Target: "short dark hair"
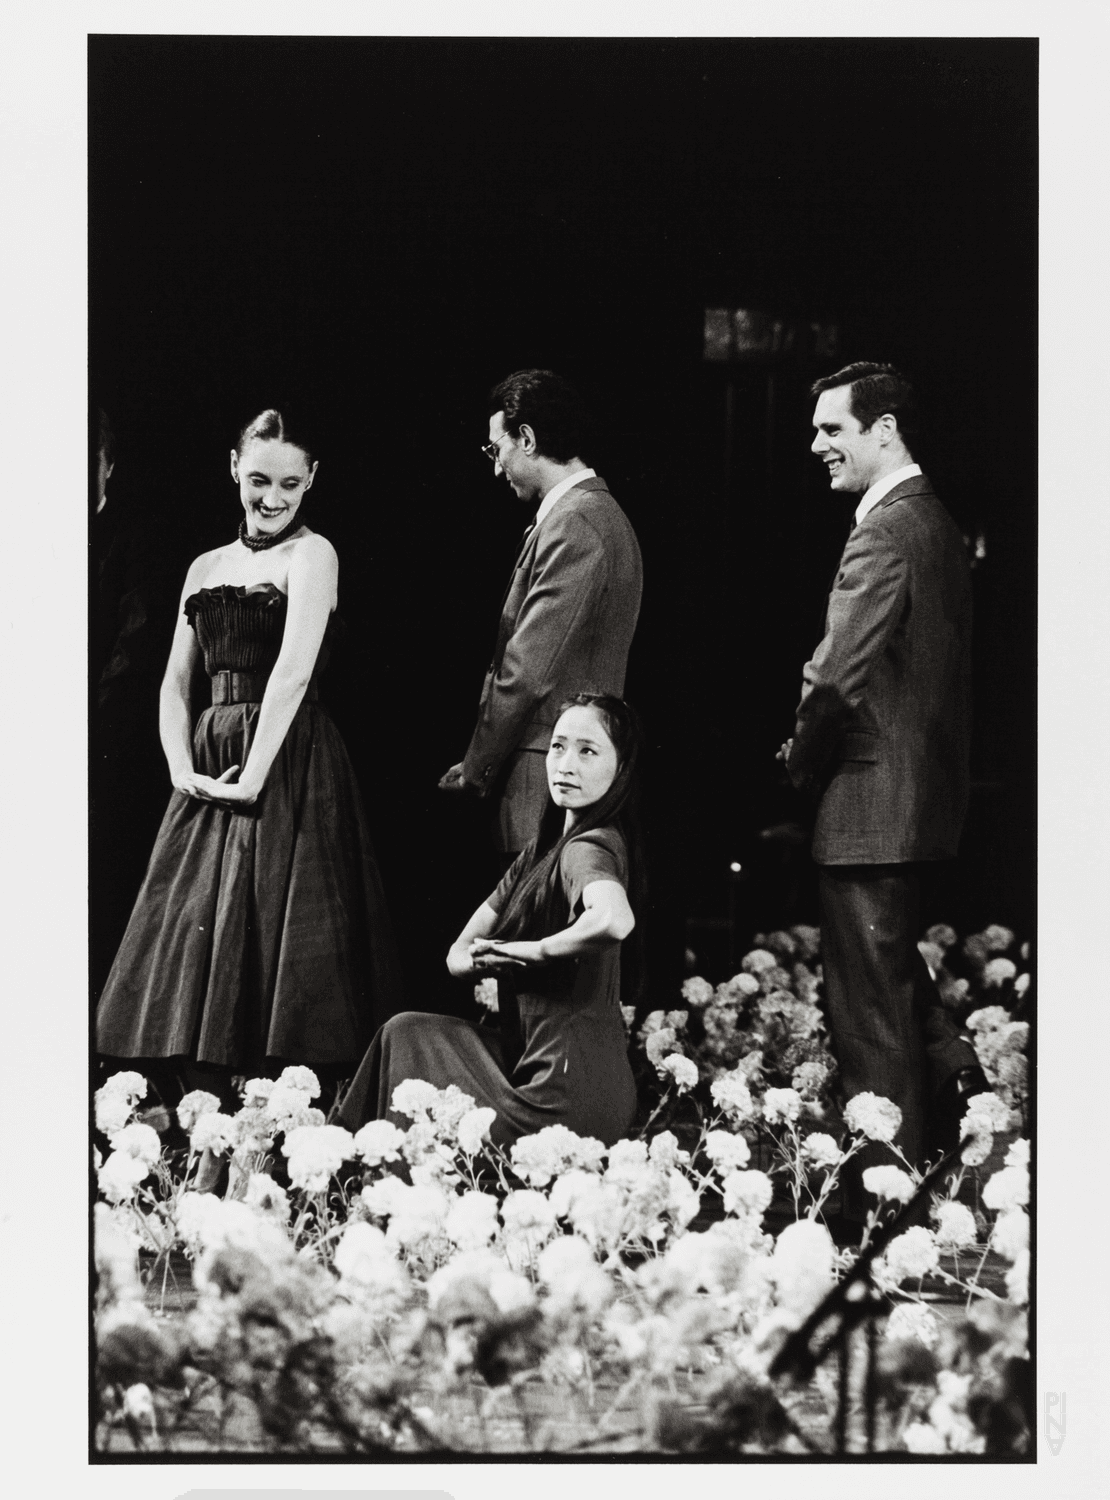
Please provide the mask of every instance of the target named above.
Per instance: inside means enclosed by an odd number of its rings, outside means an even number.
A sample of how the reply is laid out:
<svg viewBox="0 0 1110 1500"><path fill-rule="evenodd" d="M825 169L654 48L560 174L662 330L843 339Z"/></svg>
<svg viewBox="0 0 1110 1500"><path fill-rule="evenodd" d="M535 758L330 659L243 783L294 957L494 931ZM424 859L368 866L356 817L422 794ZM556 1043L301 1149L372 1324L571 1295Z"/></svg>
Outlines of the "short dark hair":
<svg viewBox="0 0 1110 1500"><path fill-rule="evenodd" d="M241 427L234 445L236 453L241 455L246 443L255 439L264 441L275 440L285 442L301 449L305 455L310 468L315 458L315 445L305 430L303 420L296 414L290 417L288 406L284 411L274 408L265 409Z"/></svg>
<svg viewBox="0 0 1110 1500"><path fill-rule="evenodd" d="M534 432L539 453L559 464L582 457L590 437L590 419L578 391L566 380L551 370L527 369L513 373L493 388L489 396L488 416L503 410L506 430L510 436L518 436L521 423L527 423Z"/></svg>
<svg viewBox="0 0 1110 1500"><path fill-rule="evenodd" d="M900 436L908 448L919 436L920 422L914 389L908 380L892 365L867 362L856 362L846 366L834 374L815 381L811 388L811 395L816 396L825 391L846 386L850 386L849 409L864 431L868 430L881 415L890 414L896 419Z"/></svg>

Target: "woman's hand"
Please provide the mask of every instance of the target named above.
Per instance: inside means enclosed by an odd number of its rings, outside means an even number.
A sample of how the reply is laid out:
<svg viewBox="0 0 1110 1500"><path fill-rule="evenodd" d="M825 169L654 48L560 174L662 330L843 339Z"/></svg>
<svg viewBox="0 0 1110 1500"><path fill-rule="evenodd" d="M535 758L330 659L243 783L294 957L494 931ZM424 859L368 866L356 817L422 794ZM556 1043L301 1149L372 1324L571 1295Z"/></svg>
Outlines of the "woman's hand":
<svg viewBox="0 0 1110 1500"><path fill-rule="evenodd" d="M229 778L238 773L239 765L233 765L217 779L193 771L174 782L178 789L197 800L214 801L229 805L252 805L257 799L258 791L248 784L230 782Z"/></svg>
<svg viewBox="0 0 1110 1500"><path fill-rule="evenodd" d="M492 973L518 968L532 968L541 966L549 962L539 941L514 941L504 942L491 939L476 938L469 949L474 973Z"/></svg>

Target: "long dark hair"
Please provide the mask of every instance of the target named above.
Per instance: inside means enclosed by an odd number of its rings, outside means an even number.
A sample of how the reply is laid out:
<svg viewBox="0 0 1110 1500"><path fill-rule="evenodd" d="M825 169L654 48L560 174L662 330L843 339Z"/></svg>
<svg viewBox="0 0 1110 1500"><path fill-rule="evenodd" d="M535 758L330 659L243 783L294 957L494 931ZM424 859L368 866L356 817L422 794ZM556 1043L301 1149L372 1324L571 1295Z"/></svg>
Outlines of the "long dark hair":
<svg viewBox="0 0 1110 1500"><path fill-rule="evenodd" d="M499 940L538 939L567 927L571 913L558 874L560 856L569 840L596 828L614 827L622 834L628 855L628 900L637 924L631 936L622 946L622 1000L634 1004L642 984L642 919L646 904L646 882L640 822L637 767L643 745L643 731L636 711L621 699L611 695L581 693L560 704L559 717L571 707L590 707L596 711L617 753L618 772L611 786L597 802L583 809L571 831L564 832L566 812L548 797L535 839L528 844L521 859L520 870L491 935Z"/></svg>

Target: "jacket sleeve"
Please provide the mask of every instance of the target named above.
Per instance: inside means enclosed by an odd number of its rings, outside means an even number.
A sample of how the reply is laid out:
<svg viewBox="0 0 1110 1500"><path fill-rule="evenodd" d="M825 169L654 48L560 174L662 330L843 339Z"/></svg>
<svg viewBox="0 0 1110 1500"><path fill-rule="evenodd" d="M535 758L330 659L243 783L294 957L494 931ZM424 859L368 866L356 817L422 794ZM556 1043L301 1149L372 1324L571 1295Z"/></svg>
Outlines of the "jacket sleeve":
<svg viewBox="0 0 1110 1500"><path fill-rule="evenodd" d="M859 527L846 546L837 580L830 596L825 635L813 657L803 669L803 686L788 765L791 781L798 787L811 785L831 758L863 697L871 672L903 614L908 586L907 559L884 525Z"/></svg>
<svg viewBox="0 0 1110 1500"><path fill-rule="evenodd" d="M592 615L608 580L608 562L600 534L579 512L571 511L538 540L532 581L501 659L489 683L462 770L467 780L485 785L520 742L537 707L559 686L562 665L572 653L579 630Z"/></svg>

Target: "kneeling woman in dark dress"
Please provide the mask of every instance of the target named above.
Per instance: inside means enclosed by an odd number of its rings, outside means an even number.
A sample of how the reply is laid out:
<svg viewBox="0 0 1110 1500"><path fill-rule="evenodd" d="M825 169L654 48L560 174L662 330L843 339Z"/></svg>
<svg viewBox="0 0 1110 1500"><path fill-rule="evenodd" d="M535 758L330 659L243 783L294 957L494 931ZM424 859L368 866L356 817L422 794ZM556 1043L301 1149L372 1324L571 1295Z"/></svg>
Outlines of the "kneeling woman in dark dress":
<svg viewBox="0 0 1110 1500"><path fill-rule="evenodd" d="M642 735L630 707L614 697L580 695L564 706L554 730L546 764L550 796L536 839L521 853L496 890L473 915L447 955L448 970L460 979L497 975L502 1020L519 1015L519 1034L512 1025L497 1032L454 1017L405 1011L382 1026L336 1115L352 1131L368 1120L389 1117L393 1089L407 1078L421 1079L441 1088L454 1084L497 1113L490 1139L502 1145L556 1123L610 1145L627 1133L635 1112L636 1096L620 1009L622 945L633 931L642 899L642 859L635 807L635 771Z"/></svg>

